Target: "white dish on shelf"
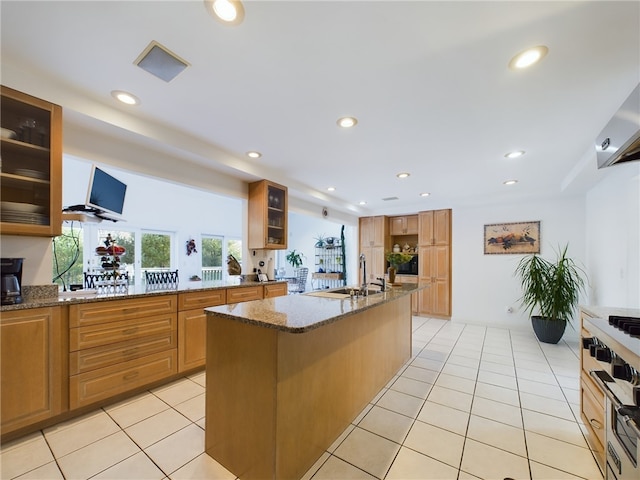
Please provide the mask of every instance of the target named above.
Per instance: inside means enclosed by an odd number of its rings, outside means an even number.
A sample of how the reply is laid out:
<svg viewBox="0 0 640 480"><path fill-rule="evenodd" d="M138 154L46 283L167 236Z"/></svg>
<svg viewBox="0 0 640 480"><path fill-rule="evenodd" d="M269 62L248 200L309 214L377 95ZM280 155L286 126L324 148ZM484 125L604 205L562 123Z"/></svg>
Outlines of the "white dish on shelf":
<svg viewBox="0 0 640 480"><path fill-rule="evenodd" d="M44 212L45 208L42 206L33 204L17 202L1 201L0 206L3 210L10 212L35 213Z"/></svg>
<svg viewBox="0 0 640 480"><path fill-rule="evenodd" d="M17 135L15 131L9 129L1 128L0 129L0 137L8 139L16 139Z"/></svg>

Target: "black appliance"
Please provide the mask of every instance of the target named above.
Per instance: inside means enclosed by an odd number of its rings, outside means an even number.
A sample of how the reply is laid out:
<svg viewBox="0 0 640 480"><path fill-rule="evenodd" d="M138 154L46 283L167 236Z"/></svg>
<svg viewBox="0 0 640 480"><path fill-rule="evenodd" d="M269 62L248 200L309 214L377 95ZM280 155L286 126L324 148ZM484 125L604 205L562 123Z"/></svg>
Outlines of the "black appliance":
<svg viewBox="0 0 640 480"><path fill-rule="evenodd" d="M418 255L414 255L410 261L403 264L399 264L397 267L397 274L404 275L418 275Z"/></svg>
<svg viewBox="0 0 640 480"><path fill-rule="evenodd" d="M1 285L1 305L10 305L19 304L23 301L21 293L22 272L23 258L1 258L0 261Z"/></svg>

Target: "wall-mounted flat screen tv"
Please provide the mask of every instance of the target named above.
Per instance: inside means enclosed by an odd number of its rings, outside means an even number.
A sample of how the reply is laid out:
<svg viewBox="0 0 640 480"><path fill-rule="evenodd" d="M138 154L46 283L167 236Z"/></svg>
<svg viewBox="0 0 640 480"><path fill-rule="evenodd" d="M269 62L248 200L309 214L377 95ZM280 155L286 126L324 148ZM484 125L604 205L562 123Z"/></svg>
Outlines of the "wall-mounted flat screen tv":
<svg viewBox="0 0 640 480"><path fill-rule="evenodd" d="M122 215L127 187L124 183L107 173L93 164L90 178L87 196L86 206L98 209L100 214L104 214L119 217Z"/></svg>

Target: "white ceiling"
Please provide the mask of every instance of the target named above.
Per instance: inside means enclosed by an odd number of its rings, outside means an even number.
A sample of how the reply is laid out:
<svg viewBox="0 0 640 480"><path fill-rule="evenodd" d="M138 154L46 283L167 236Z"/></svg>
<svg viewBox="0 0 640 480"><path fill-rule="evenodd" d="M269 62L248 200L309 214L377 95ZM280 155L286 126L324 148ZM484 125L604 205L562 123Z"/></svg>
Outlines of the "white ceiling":
<svg viewBox="0 0 640 480"><path fill-rule="evenodd" d="M25 72L38 80L34 90L52 92L50 100L64 99L66 121L117 134L120 129L132 130L141 142L247 180L266 178L289 186L291 195L355 215L405 213L434 208L526 201L580 193L606 172L595 170L594 139L640 79L640 2L578 1L563 2L301 1L245 1L246 20L237 27L223 26L208 14L202 1L1 1L2 71ZM192 65L168 84L134 65L134 61L153 39ZM541 63L524 72L508 69L512 55L535 45L548 45L549 53ZM119 106L109 93L116 89L130 91L143 101L136 107ZM357 127L347 130L336 127L336 120L346 114L359 118ZM507 160L503 155L518 148L528 152L521 159ZM259 161L246 158L249 149L263 152ZM394 176L403 170L412 174L403 181ZM516 178L520 182L507 188L501 182Z"/></svg>

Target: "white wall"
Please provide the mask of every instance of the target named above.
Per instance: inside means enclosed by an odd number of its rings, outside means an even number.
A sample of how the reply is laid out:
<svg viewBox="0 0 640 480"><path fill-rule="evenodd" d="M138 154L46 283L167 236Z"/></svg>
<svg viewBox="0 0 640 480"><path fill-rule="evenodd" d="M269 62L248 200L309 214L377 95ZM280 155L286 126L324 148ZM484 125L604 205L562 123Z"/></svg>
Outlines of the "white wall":
<svg viewBox="0 0 640 480"><path fill-rule="evenodd" d="M594 305L634 308L640 308L640 162L628 163L606 168L608 175L589 191L586 197L587 218L585 231L587 240L587 261L591 275L591 300Z"/></svg>
<svg viewBox="0 0 640 480"><path fill-rule="evenodd" d="M584 264L586 243L584 238L585 220L584 202L582 197L555 201L538 201L525 204L470 208L453 208L452 281L452 320L500 327L530 329L530 321L519 305L521 293L518 279L512 274L523 255L509 254L484 254L484 224L511 222L541 221L540 236L541 255L546 258L554 258L558 246L569 244L568 254L580 264ZM513 308L513 313L506 312L509 307Z"/></svg>

